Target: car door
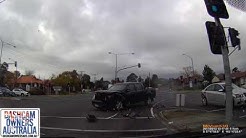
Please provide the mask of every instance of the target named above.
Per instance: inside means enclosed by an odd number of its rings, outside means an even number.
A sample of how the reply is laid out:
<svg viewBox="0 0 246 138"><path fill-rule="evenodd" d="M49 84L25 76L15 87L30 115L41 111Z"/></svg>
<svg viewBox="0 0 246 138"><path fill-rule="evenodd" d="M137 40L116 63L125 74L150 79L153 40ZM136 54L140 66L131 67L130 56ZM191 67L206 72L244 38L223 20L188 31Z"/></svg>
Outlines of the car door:
<svg viewBox="0 0 246 138"><path fill-rule="evenodd" d="M128 100L132 103L136 103L137 96L136 93L136 89L134 85L135 84L128 84L127 87L126 86Z"/></svg>
<svg viewBox="0 0 246 138"><path fill-rule="evenodd" d="M224 105L225 103L225 94L224 90L222 86L218 84L215 84L214 89L215 96L214 94L215 98L215 103L219 105Z"/></svg>
<svg viewBox="0 0 246 138"><path fill-rule="evenodd" d="M20 95L20 90L18 89L14 89L14 93L18 95Z"/></svg>
<svg viewBox="0 0 246 138"><path fill-rule="evenodd" d="M213 103L214 105L216 98L215 99L214 86L216 85L212 84L210 85L205 89L204 93L206 96L208 103Z"/></svg>
<svg viewBox="0 0 246 138"><path fill-rule="evenodd" d="M135 85L136 89L136 102L144 101L145 100L145 96L144 98L145 94L144 92L141 84L136 83Z"/></svg>

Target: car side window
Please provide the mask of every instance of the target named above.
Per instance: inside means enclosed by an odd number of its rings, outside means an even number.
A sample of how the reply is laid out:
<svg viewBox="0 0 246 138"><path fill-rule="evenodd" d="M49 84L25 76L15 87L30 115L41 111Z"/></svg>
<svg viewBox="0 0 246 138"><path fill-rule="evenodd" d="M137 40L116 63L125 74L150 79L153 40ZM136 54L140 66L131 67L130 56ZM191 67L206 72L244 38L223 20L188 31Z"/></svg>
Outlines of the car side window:
<svg viewBox="0 0 246 138"><path fill-rule="evenodd" d="M216 84L214 88L214 91L218 91L222 89L223 89L220 85Z"/></svg>
<svg viewBox="0 0 246 138"><path fill-rule="evenodd" d="M127 90L128 88L131 92L135 91L135 86L133 84L129 84L127 87Z"/></svg>
<svg viewBox="0 0 246 138"><path fill-rule="evenodd" d="M206 91L214 91L214 85L210 85L210 86L206 88Z"/></svg>

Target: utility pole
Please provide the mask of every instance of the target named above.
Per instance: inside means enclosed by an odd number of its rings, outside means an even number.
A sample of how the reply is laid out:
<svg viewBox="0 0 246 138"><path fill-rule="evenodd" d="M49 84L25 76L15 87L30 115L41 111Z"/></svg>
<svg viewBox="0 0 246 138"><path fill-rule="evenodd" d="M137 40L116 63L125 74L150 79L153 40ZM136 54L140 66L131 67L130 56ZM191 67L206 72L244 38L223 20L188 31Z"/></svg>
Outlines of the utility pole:
<svg viewBox="0 0 246 138"><path fill-rule="evenodd" d="M210 48L213 54L222 54L223 62L225 77L225 83L226 103L226 112L225 117L227 122L230 124L232 120L233 114L233 105L232 88L231 83L232 85L231 76L230 65L228 53L229 53L227 41L225 35L224 29L220 21L220 18L228 19L229 17L226 7L223 0L204 0L207 10L207 11L210 16L214 17L215 22L206 21L206 25L207 31L210 44Z"/></svg>
<svg viewBox="0 0 246 138"><path fill-rule="evenodd" d="M78 71L80 72L80 76L81 86L81 91L83 94L83 86L82 82L83 72L86 72L84 71Z"/></svg>
<svg viewBox="0 0 246 138"><path fill-rule="evenodd" d="M150 86L150 71L149 73L149 88Z"/></svg>
<svg viewBox="0 0 246 138"><path fill-rule="evenodd" d="M108 52L108 54L112 54L115 55L115 63L116 61L115 66L115 81L117 81L117 74L118 70L117 72L118 68L118 55L125 55L129 54L127 55L131 54L133 55L136 53L118 53Z"/></svg>
<svg viewBox="0 0 246 138"><path fill-rule="evenodd" d="M225 45L223 46L221 46L222 56L224 65L225 81L226 98L226 120L230 122L232 120L233 114L233 103L232 92L232 88L231 84L232 86L231 76L230 65L229 58L228 53L229 55L227 40L226 42L226 37L224 37ZM224 30L219 18L214 18L215 20L216 26L220 27L224 34L225 34Z"/></svg>

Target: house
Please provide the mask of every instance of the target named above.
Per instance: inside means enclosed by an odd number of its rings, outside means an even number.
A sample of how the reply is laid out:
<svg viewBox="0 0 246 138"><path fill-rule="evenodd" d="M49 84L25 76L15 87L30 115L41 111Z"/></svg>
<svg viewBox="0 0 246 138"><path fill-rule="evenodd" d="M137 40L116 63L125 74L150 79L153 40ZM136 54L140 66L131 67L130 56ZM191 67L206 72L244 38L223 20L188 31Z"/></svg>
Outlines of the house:
<svg viewBox="0 0 246 138"><path fill-rule="evenodd" d="M232 82L239 86L246 84L246 71L242 72L238 71L239 72L235 72L231 73ZM220 74L216 76L221 80L219 81L224 81L225 79L225 78L224 74Z"/></svg>
<svg viewBox="0 0 246 138"><path fill-rule="evenodd" d="M43 81L39 79L38 79L33 75L23 75L19 77L16 82L18 84L16 85L22 88L27 91L30 91L30 89L35 88L42 88L43 86Z"/></svg>
<svg viewBox="0 0 246 138"><path fill-rule="evenodd" d="M220 82L220 80L218 76L216 76L212 79L212 83L216 83Z"/></svg>
<svg viewBox="0 0 246 138"><path fill-rule="evenodd" d="M232 80L232 82L239 86L244 85L246 82L246 71L242 72L235 72L231 74Z"/></svg>

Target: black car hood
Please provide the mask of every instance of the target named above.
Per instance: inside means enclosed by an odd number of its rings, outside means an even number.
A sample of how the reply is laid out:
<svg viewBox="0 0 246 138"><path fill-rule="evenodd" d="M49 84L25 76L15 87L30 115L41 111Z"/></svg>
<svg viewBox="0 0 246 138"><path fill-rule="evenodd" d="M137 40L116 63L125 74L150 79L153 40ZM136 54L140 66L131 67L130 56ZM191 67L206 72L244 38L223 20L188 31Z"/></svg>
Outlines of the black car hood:
<svg viewBox="0 0 246 138"><path fill-rule="evenodd" d="M94 92L99 93L108 93L106 94L114 93L118 93L122 91L116 91L104 90L99 90Z"/></svg>

